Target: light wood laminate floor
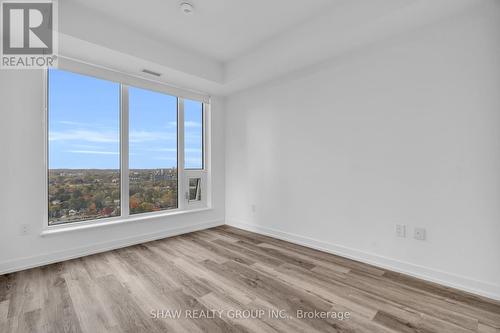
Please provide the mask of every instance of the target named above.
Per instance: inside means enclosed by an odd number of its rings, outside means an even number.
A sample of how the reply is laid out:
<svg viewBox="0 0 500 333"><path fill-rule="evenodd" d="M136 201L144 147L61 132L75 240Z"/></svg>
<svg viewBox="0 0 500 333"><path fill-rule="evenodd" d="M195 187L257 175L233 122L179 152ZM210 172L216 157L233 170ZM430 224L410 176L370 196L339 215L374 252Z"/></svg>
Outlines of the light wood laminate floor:
<svg viewBox="0 0 500 333"><path fill-rule="evenodd" d="M500 332L500 302L490 300L333 255L234 228L225 226L143 244L11 274L0 276L0 332L132 332L365 332L369 333L386 332L479 332L483 333ZM312 315L327 315L330 319L296 318L300 311ZM349 318L331 318L349 312ZM177 314L179 319L167 318Z"/></svg>

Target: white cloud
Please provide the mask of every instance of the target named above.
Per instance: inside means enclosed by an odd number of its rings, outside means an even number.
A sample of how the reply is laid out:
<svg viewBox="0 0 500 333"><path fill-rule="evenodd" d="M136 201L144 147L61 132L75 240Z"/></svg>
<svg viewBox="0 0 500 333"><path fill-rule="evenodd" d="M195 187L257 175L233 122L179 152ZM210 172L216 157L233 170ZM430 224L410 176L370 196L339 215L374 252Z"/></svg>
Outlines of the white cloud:
<svg viewBox="0 0 500 333"><path fill-rule="evenodd" d="M78 130L62 131L51 131L49 134L49 141L75 141L73 140L82 141L92 142L109 143L118 143L119 141L118 133L111 131L105 132L89 130L82 130Z"/></svg>
<svg viewBox="0 0 500 333"><path fill-rule="evenodd" d="M202 125L198 122L192 121L185 121L184 123L184 127L187 128L200 128L201 126ZM171 122L169 122L168 125L170 127L175 127L177 126L177 122L173 121Z"/></svg>
<svg viewBox="0 0 500 333"><path fill-rule="evenodd" d="M150 148L146 149L147 151L156 152L177 152L177 148L163 148L159 147L161 148ZM185 152L189 154L190 153L196 154L197 153L201 153L201 149L199 148L187 148L186 147Z"/></svg>
<svg viewBox="0 0 500 333"><path fill-rule="evenodd" d="M51 131L49 134L49 141L82 141L87 142L110 143L119 143L119 137L118 132L112 131L100 131L77 129L79 130L59 131ZM135 143L140 143L154 141L165 141L176 140L176 133L163 132L159 131L132 131L130 134L130 142Z"/></svg>
<svg viewBox="0 0 500 333"><path fill-rule="evenodd" d="M154 156L153 159L155 160L170 161L174 161L174 162L178 160L174 157L157 156Z"/></svg>
<svg viewBox="0 0 500 333"><path fill-rule="evenodd" d="M77 126L82 127L94 127L98 125L99 124L91 123L79 122L75 121L63 120L58 120L57 123L65 125Z"/></svg>
<svg viewBox="0 0 500 333"><path fill-rule="evenodd" d="M148 150L146 151L157 152L176 152L177 150L177 148L149 148L145 150Z"/></svg>
<svg viewBox="0 0 500 333"><path fill-rule="evenodd" d="M201 126L201 124L197 122L193 121L185 121L184 126L186 128L200 128Z"/></svg>
<svg viewBox="0 0 500 333"><path fill-rule="evenodd" d="M201 153L202 150L199 148L186 148L185 151L187 153Z"/></svg>
<svg viewBox="0 0 500 333"><path fill-rule="evenodd" d="M137 143L153 141L175 140L177 135L176 133L163 132L155 131L131 131L130 134L130 142Z"/></svg>
<svg viewBox="0 0 500 333"><path fill-rule="evenodd" d="M83 150L98 150L102 148L102 146L101 145L97 145L79 144L73 144L72 143L71 148L78 150L82 149Z"/></svg>
<svg viewBox="0 0 500 333"><path fill-rule="evenodd" d="M82 125L82 123L72 121L60 120L61 121L57 121L58 123L66 125Z"/></svg>
<svg viewBox="0 0 500 333"><path fill-rule="evenodd" d="M187 168L198 168L202 163L201 159L200 158L196 158L186 157L185 162L186 169Z"/></svg>
<svg viewBox="0 0 500 333"><path fill-rule="evenodd" d="M67 150L69 151L64 151L66 152L80 154L88 154L105 155L119 155L119 152L105 151L84 150L83 150Z"/></svg>

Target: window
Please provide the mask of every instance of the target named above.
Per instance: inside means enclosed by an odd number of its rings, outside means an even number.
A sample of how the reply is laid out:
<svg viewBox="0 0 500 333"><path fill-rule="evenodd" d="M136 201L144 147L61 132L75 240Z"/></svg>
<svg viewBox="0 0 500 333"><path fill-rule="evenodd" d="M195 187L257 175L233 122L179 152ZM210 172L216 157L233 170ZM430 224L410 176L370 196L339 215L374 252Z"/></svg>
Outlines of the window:
<svg viewBox="0 0 500 333"><path fill-rule="evenodd" d="M138 214L156 214L170 210L182 210L205 207L207 200L204 135L205 125L205 103L170 95L162 92L162 86L144 83L148 88L128 85L57 69L49 69L47 76L47 138L48 142L47 157L48 179L48 225L95 220L128 219Z"/></svg>
<svg viewBox="0 0 500 333"><path fill-rule="evenodd" d="M188 184L189 188L188 187L189 195L189 202L197 201L201 201L201 178L189 178Z"/></svg>
<svg viewBox="0 0 500 333"><path fill-rule="evenodd" d="M185 182L186 190L185 196L189 208L196 208L201 207L205 204L206 190L205 186L206 180L204 169L204 105L200 102L186 99L184 102L184 142L185 174L186 178Z"/></svg>
<svg viewBox="0 0 500 333"><path fill-rule="evenodd" d="M129 202L131 214L178 208L177 194L178 190L177 175L177 98L169 95L142 89L130 87L128 91L129 97L129 163L130 195Z"/></svg>
<svg viewBox="0 0 500 333"><path fill-rule="evenodd" d="M63 71L50 70L48 76L48 138L49 142L48 155L48 215L49 224L58 224L64 222L69 222L120 216L120 151L119 138L120 110L120 86L116 83Z"/></svg>
<svg viewBox="0 0 500 333"><path fill-rule="evenodd" d="M184 120L185 142L185 169L203 169L203 103L186 99L184 102Z"/></svg>

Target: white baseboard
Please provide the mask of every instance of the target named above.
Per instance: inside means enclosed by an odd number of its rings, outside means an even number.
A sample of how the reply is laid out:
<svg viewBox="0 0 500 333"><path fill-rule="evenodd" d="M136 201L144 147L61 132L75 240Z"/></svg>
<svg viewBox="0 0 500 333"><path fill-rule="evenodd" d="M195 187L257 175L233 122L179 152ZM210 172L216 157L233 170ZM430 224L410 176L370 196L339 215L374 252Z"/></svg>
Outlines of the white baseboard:
<svg viewBox="0 0 500 333"><path fill-rule="evenodd" d="M125 247L159 239L170 237L182 234L214 227L224 224L224 221L213 221L170 229L159 232L146 234L108 242L93 244L89 246L74 248L67 250L18 259L0 263L0 275L45 265L72 259Z"/></svg>
<svg viewBox="0 0 500 333"><path fill-rule="evenodd" d="M358 250L321 241L291 233L234 220L227 220L225 224L238 228L272 237L286 241L355 260L376 266L393 271L406 274L411 276L468 292L500 301L500 286L486 282L448 273L430 268L377 255Z"/></svg>

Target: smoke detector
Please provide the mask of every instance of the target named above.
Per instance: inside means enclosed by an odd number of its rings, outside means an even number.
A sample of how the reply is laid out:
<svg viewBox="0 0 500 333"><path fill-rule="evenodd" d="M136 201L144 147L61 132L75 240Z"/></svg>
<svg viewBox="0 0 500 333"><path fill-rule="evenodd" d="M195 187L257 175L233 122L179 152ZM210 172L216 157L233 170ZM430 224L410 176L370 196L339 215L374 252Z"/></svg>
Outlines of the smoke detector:
<svg viewBox="0 0 500 333"><path fill-rule="evenodd" d="M191 3L187 2L181 2L180 4L180 8L182 12L186 15L192 15L192 14L194 11L194 7Z"/></svg>

